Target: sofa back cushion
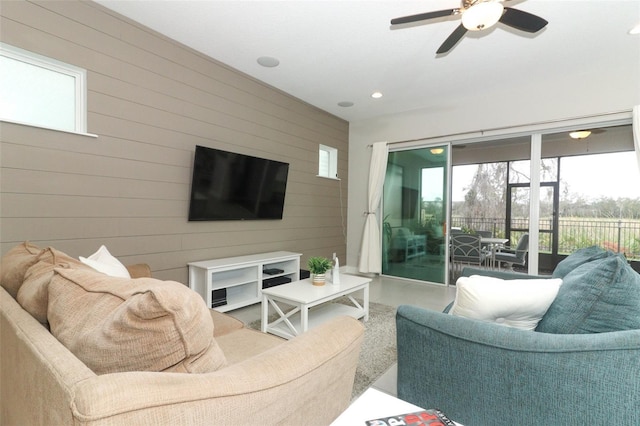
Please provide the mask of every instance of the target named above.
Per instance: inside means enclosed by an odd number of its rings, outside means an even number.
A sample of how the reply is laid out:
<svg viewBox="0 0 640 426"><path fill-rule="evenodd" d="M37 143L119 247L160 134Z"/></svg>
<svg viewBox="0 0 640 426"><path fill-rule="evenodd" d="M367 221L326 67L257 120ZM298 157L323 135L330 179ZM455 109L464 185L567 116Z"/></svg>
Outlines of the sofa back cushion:
<svg viewBox="0 0 640 426"><path fill-rule="evenodd" d="M552 274L552 278L563 278L579 266L586 263L596 260L612 256L615 256L615 253L603 249L597 246L592 246L585 248L579 249L572 253L557 265Z"/></svg>
<svg viewBox="0 0 640 426"><path fill-rule="evenodd" d="M79 261L56 249L49 247L42 250L40 254L37 258L37 262L30 267L26 272L23 283L18 290L17 300L22 307L41 323L46 324L47 320L48 294L48 286L54 274L54 268L61 266L88 270L91 268L83 264Z"/></svg>
<svg viewBox="0 0 640 426"><path fill-rule="evenodd" d="M614 255L587 262L577 267L563 278L563 283L556 298L538 325L536 331L558 334L600 333L614 331L640 329L640 275L632 269L622 255Z"/></svg>
<svg viewBox="0 0 640 426"><path fill-rule="evenodd" d="M0 274L0 282L3 288L16 300L19 289L23 282L25 274L29 268L38 261L38 257L43 250L28 242L24 242L10 249L1 259Z"/></svg>
<svg viewBox="0 0 640 426"><path fill-rule="evenodd" d="M127 371L161 371L199 373L215 371L226 363L225 357L213 337L213 323L205 303L199 295L180 283L146 278L133 279L110 277L98 272L88 270L58 268L49 286L48 318L52 334L64 345L97 374Z"/></svg>

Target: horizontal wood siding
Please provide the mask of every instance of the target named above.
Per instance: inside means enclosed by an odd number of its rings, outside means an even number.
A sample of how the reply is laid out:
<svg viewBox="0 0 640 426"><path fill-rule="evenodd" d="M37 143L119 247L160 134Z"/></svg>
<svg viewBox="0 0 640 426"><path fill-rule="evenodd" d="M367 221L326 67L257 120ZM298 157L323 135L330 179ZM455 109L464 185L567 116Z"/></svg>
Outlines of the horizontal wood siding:
<svg viewBox="0 0 640 426"><path fill-rule="evenodd" d="M347 203L348 123L239 72L91 2L61 1L50 2L10 1L0 7L0 32L2 42L87 69L88 81L88 131L98 138L2 122L0 134L0 237L2 254L25 239L41 246L53 246L73 256L89 256L103 243L125 263L149 262L155 277L187 282L186 262L269 251L284 250L303 253L303 263L309 256L335 253L345 259ZM202 145L290 163L283 221L187 222L194 145ZM339 150L338 180L317 178L318 144L333 146Z"/></svg>

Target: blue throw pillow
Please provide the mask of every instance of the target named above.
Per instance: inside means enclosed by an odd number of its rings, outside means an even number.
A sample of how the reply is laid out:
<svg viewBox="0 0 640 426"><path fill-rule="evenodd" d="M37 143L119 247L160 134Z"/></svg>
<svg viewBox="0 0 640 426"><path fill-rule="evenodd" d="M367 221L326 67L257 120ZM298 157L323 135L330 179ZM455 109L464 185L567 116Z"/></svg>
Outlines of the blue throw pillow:
<svg viewBox="0 0 640 426"><path fill-rule="evenodd" d="M640 329L640 275L633 270L622 255L615 255L582 264L565 276L556 298L538 325L535 331L558 334L574 334L597 333L625 330Z"/></svg>
<svg viewBox="0 0 640 426"><path fill-rule="evenodd" d="M552 274L552 278L564 278L569 273L581 265L595 260L616 255L614 252L605 250L597 246L593 246L585 248L579 249L571 254L557 265Z"/></svg>

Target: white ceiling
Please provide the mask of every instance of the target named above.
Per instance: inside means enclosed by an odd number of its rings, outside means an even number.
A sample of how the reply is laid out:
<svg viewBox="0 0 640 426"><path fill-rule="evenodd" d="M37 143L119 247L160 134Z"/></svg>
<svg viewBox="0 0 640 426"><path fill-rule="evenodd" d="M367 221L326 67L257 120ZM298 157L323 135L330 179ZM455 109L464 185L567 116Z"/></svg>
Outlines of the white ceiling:
<svg viewBox="0 0 640 426"><path fill-rule="evenodd" d="M129 1L97 0L98 3L270 85L346 120L353 121L418 109L442 109L453 99L489 98L493 90L524 85L531 91L541 90L549 76L559 72L567 76L596 71L601 67L625 67L640 57L640 35L631 36L627 32L640 21L640 0L515 0L506 2L506 6L533 13L549 21L547 27L533 36L499 24L485 31L469 33L447 54L435 56L438 47L460 23L459 17L440 18L421 25L412 24L401 29L391 29L390 22L392 18L460 6L456 0L391 1L354 1L298 0L262 1L218 0L214 1L176 0ZM256 60L261 56L276 57L281 63L275 68L261 67ZM380 99L371 99L370 94L379 90L385 95ZM354 102L353 106L346 108L337 105L343 101Z"/></svg>

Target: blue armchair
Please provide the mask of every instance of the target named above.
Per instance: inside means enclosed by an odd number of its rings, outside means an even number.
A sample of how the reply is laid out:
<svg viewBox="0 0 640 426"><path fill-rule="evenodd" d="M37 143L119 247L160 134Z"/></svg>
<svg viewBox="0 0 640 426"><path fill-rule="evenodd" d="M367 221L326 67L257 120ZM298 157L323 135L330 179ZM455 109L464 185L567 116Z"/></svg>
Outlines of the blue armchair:
<svg viewBox="0 0 640 426"><path fill-rule="evenodd" d="M467 426L503 425L518 426L549 424L554 426L600 424L640 425L640 329L584 334L556 334L521 330L405 305L398 308L396 320L398 360L398 397L424 408L439 408L453 419ZM503 272L489 274L504 278L528 278L523 274ZM465 268L463 275L488 272Z"/></svg>

